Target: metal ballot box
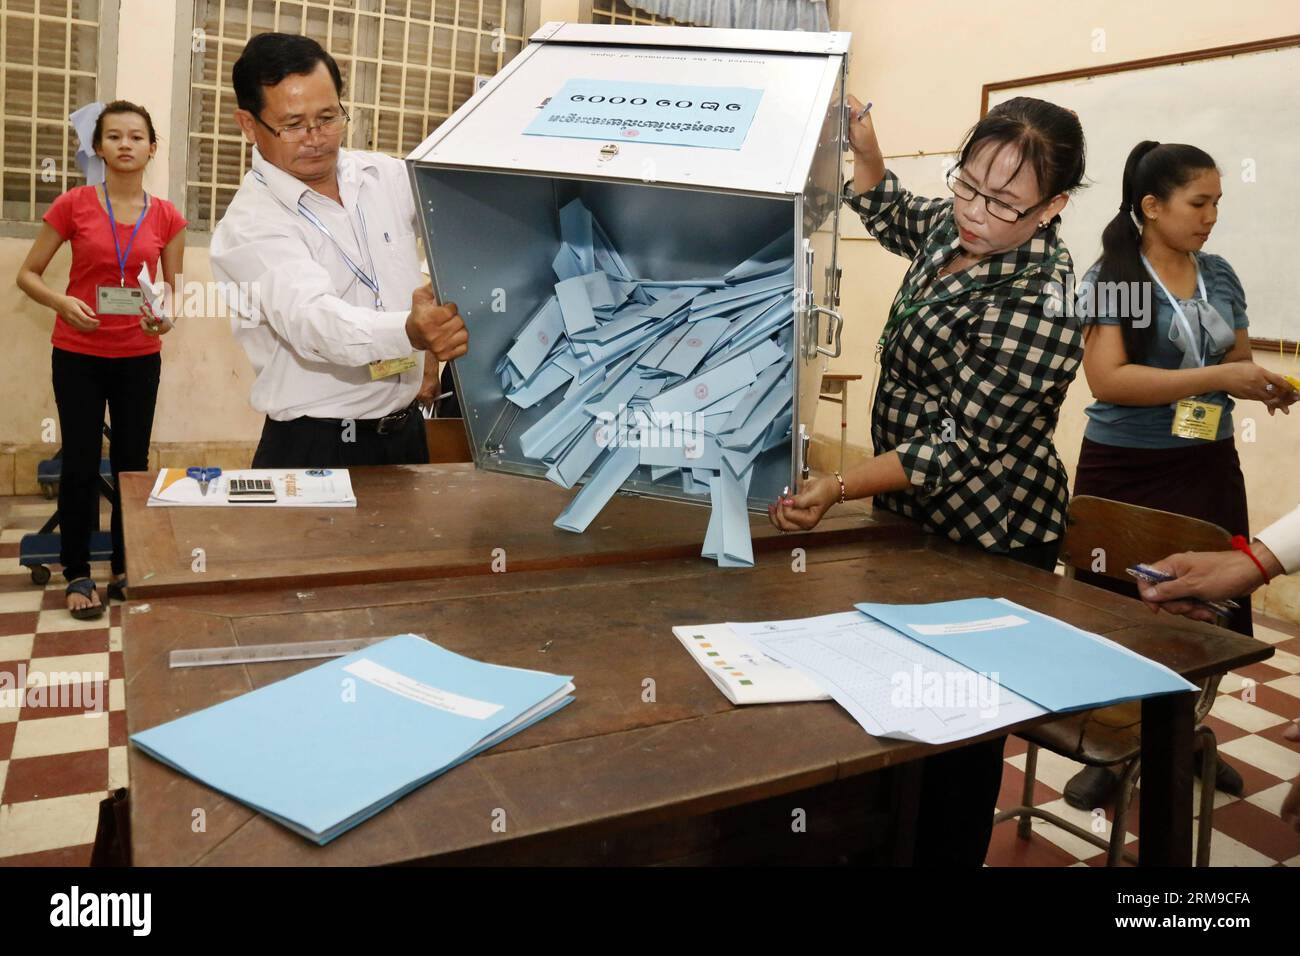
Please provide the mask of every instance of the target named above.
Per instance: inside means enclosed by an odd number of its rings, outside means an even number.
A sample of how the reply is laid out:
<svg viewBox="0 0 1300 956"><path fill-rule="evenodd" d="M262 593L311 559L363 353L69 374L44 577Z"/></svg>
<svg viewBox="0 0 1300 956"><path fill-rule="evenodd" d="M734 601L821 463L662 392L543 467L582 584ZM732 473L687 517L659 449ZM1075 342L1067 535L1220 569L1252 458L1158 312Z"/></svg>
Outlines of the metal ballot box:
<svg viewBox="0 0 1300 956"><path fill-rule="evenodd" d="M529 45L407 157L438 301L456 302L470 332L469 354L453 363L455 385L477 467L535 477L547 475L547 465L524 453L520 438L555 402L522 408L506 399L499 363L529 319L555 294L564 207L579 198L634 276L667 282L723 275L786 233L793 265L793 329L787 337L793 378L790 436L755 459L745 498L750 509L763 510L786 486L795 487L806 460L826 357L840 355L837 246L848 34L548 23L532 36ZM619 484L623 492L707 503L705 489L660 480L643 465ZM565 134L536 134L541 117L562 107Z"/></svg>

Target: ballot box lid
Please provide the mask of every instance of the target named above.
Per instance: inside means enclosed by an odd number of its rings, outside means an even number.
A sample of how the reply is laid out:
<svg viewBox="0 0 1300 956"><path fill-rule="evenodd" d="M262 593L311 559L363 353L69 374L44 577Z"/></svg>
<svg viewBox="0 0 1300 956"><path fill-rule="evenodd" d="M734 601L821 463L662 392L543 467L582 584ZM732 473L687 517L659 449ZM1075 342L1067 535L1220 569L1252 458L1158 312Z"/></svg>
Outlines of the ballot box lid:
<svg viewBox="0 0 1300 956"><path fill-rule="evenodd" d="M842 85L850 34L842 33L547 23L532 36L527 46L407 157L412 165L669 185L790 198L804 193L819 153L840 150ZM591 83L634 100L638 90L651 102L696 103L695 109L658 111L626 107L627 126L618 126L622 119L582 117L587 125L542 128L535 122L561 93L572 96L571 83ZM664 132L673 119L709 123L716 116L720 128L739 129L729 145L700 144L687 135ZM712 101L713 113L699 109Z"/></svg>
<svg viewBox="0 0 1300 956"><path fill-rule="evenodd" d="M582 44L613 44L760 51L811 54L848 54L851 34L846 32L823 33L798 31L633 25L599 25L552 21L541 26L529 39L534 42L556 42Z"/></svg>

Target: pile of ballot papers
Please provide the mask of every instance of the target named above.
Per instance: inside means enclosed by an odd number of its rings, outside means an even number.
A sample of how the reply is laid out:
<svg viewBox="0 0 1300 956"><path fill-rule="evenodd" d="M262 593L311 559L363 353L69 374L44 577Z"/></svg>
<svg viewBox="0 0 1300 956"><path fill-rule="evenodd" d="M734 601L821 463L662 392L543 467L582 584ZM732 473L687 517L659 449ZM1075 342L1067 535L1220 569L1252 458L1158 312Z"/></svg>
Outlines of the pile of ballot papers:
<svg viewBox="0 0 1300 956"><path fill-rule="evenodd" d="M764 452L790 444L793 388L792 354L794 281L791 232L778 237L721 277L666 281L634 277L603 229L579 199L560 210L562 244L554 260L555 292L523 325L496 367L506 399L524 409L548 402L547 412L521 435L522 454L545 465L549 480L570 489L595 467L591 477L554 524L580 534L638 467L648 467L650 481L679 482L683 494L709 495L713 509L702 553L723 566L750 566L753 562L747 503L755 462Z"/></svg>
<svg viewBox="0 0 1300 956"><path fill-rule="evenodd" d="M389 638L331 662L131 736L131 742L149 755L255 809L317 844L327 843L435 777L562 708L573 700L571 677L484 663L455 654L415 634Z"/></svg>

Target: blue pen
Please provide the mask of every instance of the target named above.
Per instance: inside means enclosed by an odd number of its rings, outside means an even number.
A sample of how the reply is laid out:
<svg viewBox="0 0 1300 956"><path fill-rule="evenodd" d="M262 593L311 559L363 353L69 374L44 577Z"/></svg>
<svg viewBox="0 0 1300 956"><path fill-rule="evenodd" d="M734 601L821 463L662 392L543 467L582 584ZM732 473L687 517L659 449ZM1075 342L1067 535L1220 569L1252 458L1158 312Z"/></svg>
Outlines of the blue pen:
<svg viewBox="0 0 1300 956"><path fill-rule="evenodd" d="M186 471L187 477L196 480L200 487L202 495L206 496L210 482L222 474L219 467L204 468L200 467L189 467Z"/></svg>

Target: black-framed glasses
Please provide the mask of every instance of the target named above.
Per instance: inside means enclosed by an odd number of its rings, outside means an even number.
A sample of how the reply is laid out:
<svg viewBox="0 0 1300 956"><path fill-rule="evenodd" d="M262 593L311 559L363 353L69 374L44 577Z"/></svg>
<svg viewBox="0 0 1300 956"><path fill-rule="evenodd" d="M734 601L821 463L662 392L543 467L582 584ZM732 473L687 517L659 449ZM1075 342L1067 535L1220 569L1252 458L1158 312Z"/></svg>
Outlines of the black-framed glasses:
<svg viewBox="0 0 1300 956"><path fill-rule="evenodd" d="M947 174L947 185L956 196L966 201L971 201L980 196L985 200L985 206L990 215L1002 221L1014 224L1031 215L1045 203L1041 202L1026 210L1021 211L998 199L981 192L968 182L958 176L955 168Z"/></svg>
<svg viewBox="0 0 1300 956"><path fill-rule="evenodd" d="M346 127L351 117L341 105L339 114L320 121L313 125L300 125L277 128L267 123L256 113L252 114L259 122L277 137L288 143L298 143L306 140L312 132L319 131L325 135L332 136L340 134Z"/></svg>

